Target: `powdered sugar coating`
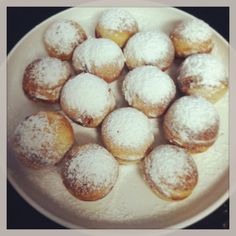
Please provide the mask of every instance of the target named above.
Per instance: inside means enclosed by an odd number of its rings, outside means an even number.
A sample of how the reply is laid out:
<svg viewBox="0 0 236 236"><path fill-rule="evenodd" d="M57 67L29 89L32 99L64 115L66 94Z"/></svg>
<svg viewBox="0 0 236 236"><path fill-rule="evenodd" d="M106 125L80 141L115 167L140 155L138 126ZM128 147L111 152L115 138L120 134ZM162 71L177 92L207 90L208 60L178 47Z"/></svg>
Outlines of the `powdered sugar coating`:
<svg viewBox="0 0 236 236"><path fill-rule="evenodd" d="M16 151L19 155L19 158L23 158L27 160L34 165L38 165L42 166L51 165L57 163L63 156L61 154L61 150L58 150L59 147L57 146L59 141L58 138L57 130L65 121L59 113L55 118L58 119L52 122L50 121L46 112L40 112L35 115L32 115L25 120L19 124L15 130L14 137L14 146ZM62 144L66 146L68 144Z"/></svg>
<svg viewBox="0 0 236 236"><path fill-rule="evenodd" d="M176 88L174 82L169 76L169 75L163 72L155 66L142 66L134 69L127 74L123 83L123 92L127 101L131 106L134 98L139 97L144 103L153 104L151 105L169 103L174 97L176 92Z"/></svg>
<svg viewBox="0 0 236 236"><path fill-rule="evenodd" d="M31 82L38 86L45 87L48 89L51 89L63 84L69 77L71 73L71 70L68 62L62 61L56 58L48 57L44 57L36 60L29 65L26 69L25 73L27 74L27 78L31 80Z"/></svg>
<svg viewBox="0 0 236 236"><path fill-rule="evenodd" d="M126 107L120 108L114 111L108 115L103 123L102 128L102 133L106 135L111 141L111 142L120 147L126 147L135 148L139 147L147 142L152 144L153 138L154 140L150 122L148 118L141 112L133 108Z"/></svg>
<svg viewBox="0 0 236 236"><path fill-rule="evenodd" d="M171 121L168 125L169 129L177 131L183 141L189 142L194 136L213 128L214 127L218 129L219 125L219 115L213 105L205 99L201 97L195 96L184 96L175 101L175 103L171 106L167 112L166 117L172 117Z"/></svg>
<svg viewBox="0 0 236 236"><path fill-rule="evenodd" d="M203 42L210 40L212 36L212 31L209 25L203 21L199 19L194 18L192 19L188 19L184 20L179 24L177 26L172 33L177 35L183 39L194 43Z"/></svg>
<svg viewBox="0 0 236 236"><path fill-rule="evenodd" d="M61 19L54 22L49 26L44 35L44 40L47 45L59 54L71 54L75 47L86 39L86 35L84 31L78 23L74 21Z"/></svg>
<svg viewBox="0 0 236 236"><path fill-rule="evenodd" d="M183 63L179 71L179 74L178 79L180 83L184 78L191 77L195 77L191 85L190 83L190 88L197 86L195 85L206 87L210 89L213 89L222 85L223 84L227 84L227 79L225 69L222 62L221 63L220 59L210 54L195 54L197 55L192 55L187 58Z"/></svg>
<svg viewBox="0 0 236 236"><path fill-rule="evenodd" d="M158 31L145 31L143 32L139 32L130 38L126 45L124 49L124 55L127 61L136 60L144 65L158 65L159 69L164 69L169 66L167 64L171 63L174 57L174 48L172 43L169 37L165 33Z"/></svg>
<svg viewBox="0 0 236 236"><path fill-rule="evenodd" d="M79 191L86 191L91 192L102 189L107 188L111 188L115 183L118 176L118 164L114 157L104 148L96 144L89 144L74 148L70 153L72 156L72 158L67 160L65 164L64 177L70 184L82 189Z"/></svg>
<svg viewBox="0 0 236 236"><path fill-rule="evenodd" d="M98 24L104 28L117 31L132 31L134 27L137 27L137 23L134 17L127 11L123 9L119 8L114 8L104 11L98 21Z"/></svg>
<svg viewBox="0 0 236 236"><path fill-rule="evenodd" d="M72 62L73 61L74 68L78 71L83 71L92 73L94 71L94 67L102 67L106 65L114 65L120 69L120 70L123 68L124 64L124 57L122 51L118 45L111 40L103 38L93 38L91 37L85 41L74 50Z"/></svg>
<svg viewBox="0 0 236 236"><path fill-rule="evenodd" d="M75 115L74 119L82 122L81 117L82 115L90 116L95 118L103 115L106 110L114 105L114 97L110 90L109 85L105 81L98 77L94 75L87 73L81 73L66 83L62 90L61 97L61 103L65 104L62 107L64 111L70 110L75 111Z"/></svg>
<svg viewBox="0 0 236 236"><path fill-rule="evenodd" d="M24 172L24 168L18 168L19 166L14 164L10 161L10 173L24 181L23 186L27 185L27 191L31 189L37 189L36 195L44 199L50 206L49 211L62 207L65 209L63 215L71 220L76 219L75 228L77 223L83 225L81 221L82 217L86 222L90 221L87 226L93 228L100 227L113 227L114 222L119 222L119 227L129 222L129 227L149 227L155 220L156 226L160 228L167 227L176 222L176 214L172 213L178 211L178 214L185 214L185 209L194 209L202 200L205 204L211 197L204 200L207 195L214 195L216 189L221 189L221 186L217 185L218 187L213 190L212 187L221 177L227 170L228 164L227 152L228 148L227 141L227 134L228 129L222 129L222 134L216 144L208 151L199 155L197 159L201 173L201 180L193 197L194 204L191 206L192 198L180 203L171 203L160 200L153 195L149 189L145 187L140 179L139 172L135 170L136 165L122 165L122 175L119 176L119 182L117 186L120 191L115 191L114 198L111 195L111 201L105 201L99 204L94 207L93 203L85 205L76 199L70 196L61 184L61 180L58 176L57 171L51 173L49 170L46 175L44 172L39 175L34 171L29 174ZM227 125L227 101L226 96L216 105L226 120L225 122ZM158 20L152 22L148 20L145 24L150 27L154 27ZM14 109L11 110L13 119L17 119L17 115L13 114L18 110ZM223 55L225 51L219 50L218 53ZM219 176L213 179L212 176ZM12 81L13 86L16 81ZM197 204L195 198L199 200ZM96 224L98 218L100 222ZM148 224L145 225L146 222L152 222Z"/></svg>
<svg viewBox="0 0 236 236"><path fill-rule="evenodd" d="M198 177L197 171L197 167L194 161L190 155L183 149L173 145L160 145L153 150L144 160L144 172L151 180L155 184L155 188L166 196L170 198L175 191L188 190L192 190L196 184Z"/></svg>

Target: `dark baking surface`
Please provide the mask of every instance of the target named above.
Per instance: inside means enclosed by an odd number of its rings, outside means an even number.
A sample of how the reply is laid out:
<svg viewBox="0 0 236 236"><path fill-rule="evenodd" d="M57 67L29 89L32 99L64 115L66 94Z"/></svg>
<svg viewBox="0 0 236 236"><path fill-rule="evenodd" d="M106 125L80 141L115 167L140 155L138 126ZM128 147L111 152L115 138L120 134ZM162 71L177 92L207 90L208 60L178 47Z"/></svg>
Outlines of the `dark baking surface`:
<svg viewBox="0 0 236 236"><path fill-rule="evenodd" d="M65 227L57 224L41 214L24 201L14 189L8 181L7 186L7 229L65 229ZM66 9L66 7L7 7L7 51L8 53L23 36L35 26L49 17L61 11ZM209 25L217 31L229 42L229 7L178 7L180 9L206 21ZM186 228L187 229L229 229L229 199L224 204L211 214L202 220Z"/></svg>

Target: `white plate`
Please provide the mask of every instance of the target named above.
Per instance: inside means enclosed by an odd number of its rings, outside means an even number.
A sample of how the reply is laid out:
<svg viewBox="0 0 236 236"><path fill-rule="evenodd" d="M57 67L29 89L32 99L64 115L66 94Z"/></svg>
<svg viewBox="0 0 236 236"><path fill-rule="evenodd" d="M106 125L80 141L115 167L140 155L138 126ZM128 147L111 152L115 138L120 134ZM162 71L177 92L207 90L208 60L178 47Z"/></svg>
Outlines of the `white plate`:
<svg viewBox="0 0 236 236"><path fill-rule="evenodd" d="M183 228L199 220L209 214L227 199L228 195L228 93L215 105L220 114L221 124L219 137L214 145L205 153L194 155L199 171L199 182L192 195L185 200L178 202L170 202L164 201L154 195L142 179L138 171L137 165L121 166L118 181L111 193L103 199L95 202L83 202L73 197L64 187L57 169L53 168L39 171L29 170L16 161L11 144L13 131L17 124L27 116L36 111L58 109L58 106L36 104L25 97L22 88L22 78L25 67L33 60L38 57L46 54L42 40L43 33L48 25L56 19L62 18L78 20L89 35L94 35L94 30L98 17L105 8L71 8L46 20L31 31L17 44L8 57L8 177L11 183L20 194L24 198L35 208L46 216L60 224L70 228ZM173 8L127 8L136 18L141 30L150 30L159 28L168 34L178 20L192 16ZM78 125L74 124L77 142L83 144L91 141L100 143L99 134L96 129L84 128ZM213 53L221 57L227 71L228 67L228 44L218 33L214 32L215 47ZM120 94L121 79L117 82L112 83L112 88L117 98L118 106L127 105ZM152 119L153 128L156 135L156 145L163 143L162 134L158 129L158 120ZM176 68L174 64L169 73L174 77Z"/></svg>

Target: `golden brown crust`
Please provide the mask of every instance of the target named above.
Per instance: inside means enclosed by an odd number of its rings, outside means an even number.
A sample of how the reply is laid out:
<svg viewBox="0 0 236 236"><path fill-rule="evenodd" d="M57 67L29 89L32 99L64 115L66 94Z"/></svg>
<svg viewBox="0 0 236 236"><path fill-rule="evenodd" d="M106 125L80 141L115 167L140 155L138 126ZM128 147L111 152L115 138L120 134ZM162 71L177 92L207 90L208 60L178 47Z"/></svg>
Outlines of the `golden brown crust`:
<svg viewBox="0 0 236 236"><path fill-rule="evenodd" d="M168 55L162 60L158 60L157 62L153 63L148 63L144 60L133 57L126 58L126 64L129 70L131 70L137 67L143 66L146 65L152 65L157 67L163 71L165 71L169 68L172 63L174 58L174 53L173 55L171 51L170 50L169 55ZM163 66L160 66L161 65Z"/></svg>
<svg viewBox="0 0 236 236"><path fill-rule="evenodd" d="M47 42L44 42L45 46L46 49L49 56L57 58L61 60L63 60L67 61L71 59L73 52L73 51L70 53L69 54L61 53L58 52L58 49L55 48L50 46Z"/></svg>
<svg viewBox="0 0 236 236"><path fill-rule="evenodd" d="M61 106L62 104L63 109L66 113L70 119L71 119L75 122L85 127L94 128L95 128L100 125L100 124L108 113L112 111L115 108L113 107L105 111L103 115L95 118L88 115L81 115L79 120L77 120L74 118L72 118L77 116L79 112L78 111L74 111L71 109L67 109L67 112L66 109L63 107L62 102Z"/></svg>
<svg viewBox="0 0 236 236"><path fill-rule="evenodd" d="M151 141L149 139L147 142L140 146L135 148L127 147L123 147L113 143L110 139L106 133L106 132L103 128L102 131L102 139L105 146L117 159L120 163L124 164L133 163L139 162L145 155L151 151L153 146L153 142L149 142Z"/></svg>
<svg viewBox="0 0 236 236"><path fill-rule="evenodd" d="M39 102L52 103L58 103L59 101L60 93L62 86L58 86L57 88L52 89L48 89L42 88L38 86L33 85L28 83L24 80L23 85L23 90L26 96L31 100L35 102ZM38 95L35 95L36 94Z"/></svg>
<svg viewBox="0 0 236 236"><path fill-rule="evenodd" d="M93 117L89 116L91 115L82 114L77 108L76 110L68 107L66 103L65 103L63 99L61 99L61 105L62 109L69 118L75 122L85 127L95 128L100 125L100 124L109 113L114 110L116 104L114 103L116 102L109 104L111 105L106 107L108 108L106 108L101 116Z"/></svg>
<svg viewBox="0 0 236 236"><path fill-rule="evenodd" d="M209 53L212 51L213 47L213 43L212 39L208 39L207 41L198 42L194 42L188 41L182 38L178 33L174 32L170 37L174 45L175 49L175 53L177 57L182 57L184 58L190 55L198 53Z"/></svg>
<svg viewBox="0 0 236 236"><path fill-rule="evenodd" d="M100 67L94 65L90 67L90 69L88 72L97 76L101 78L107 82L108 83L110 83L118 79L121 74L123 70L123 68L121 68L114 63L111 63L104 65ZM77 61L77 66L76 65L75 70L78 72L76 73L80 73L84 72L84 71L76 69L76 68L81 67L83 66L78 62Z"/></svg>
<svg viewBox="0 0 236 236"><path fill-rule="evenodd" d="M112 64L108 65L108 64L101 67L94 67L94 74L102 78L107 82L110 83L118 79L119 76L121 75L123 68L119 68L114 64Z"/></svg>
<svg viewBox="0 0 236 236"><path fill-rule="evenodd" d="M180 77L178 80L178 85L181 91L186 94L189 95L195 95L200 96L205 98L209 101L213 103L217 102L220 98L222 98L227 91L228 89L228 87L226 83L222 82L220 86L213 88L208 89L206 86L200 85L198 83L198 77L196 76L190 76L186 77ZM191 85L194 84L194 86Z"/></svg>
<svg viewBox="0 0 236 236"><path fill-rule="evenodd" d="M167 197L154 183L150 178L150 176L142 169L145 167L142 167L141 170L141 172L143 176L143 178L147 184L156 195L163 200L168 201L179 201L184 199L188 197L192 192L194 187L187 186L189 187L189 190L176 190L172 192L172 195ZM196 180L196 184L194 186L197 184L197 178Z"/></svg>
<svg viewBox="0 0 236 236"><path fill-rule="evenodd" d="M122 48L123 48L130 37L134 35L134 34L138 32L138 27L136 23L129 31L127 30L122 31L107 29L103 27L103 26L98 23L95 29L95 34L97 38L106 38L110 39L116 43Z"/></svg>
<svg viewBox="0 0 236 236"><path fill-rule="evenodd" d="M155 118L160 116L168 109L170 102L166 101L158 104L150 104L146 103L137 96L134 99L133 97L132 103L131 105L136 108L143 112L145 114L149 117L151 118Z"/></svg>
<svg viewBox="0 0 236 236"><path fill-rule="evenodd" d="M63 182L66 187L72 195L81 200L86 201L95 201L103 198L112 190L113 186L109 188L101 188L95 192L90 191L90 188L86 186L78 186L70 181L64 177L63 178Z"/></svg>
<svg viewBox="0 0 236 236"><path fill-rule="evenodd" d="M66 155L65 154L70 148L73 144L75 139L73 129L70 123L67 119L66 117L65 117L61 114L57 112L47 112L49 122L54 128L55 126L56 134L56 143L55 148L57 148L57 152L62 156Z"/></svg>

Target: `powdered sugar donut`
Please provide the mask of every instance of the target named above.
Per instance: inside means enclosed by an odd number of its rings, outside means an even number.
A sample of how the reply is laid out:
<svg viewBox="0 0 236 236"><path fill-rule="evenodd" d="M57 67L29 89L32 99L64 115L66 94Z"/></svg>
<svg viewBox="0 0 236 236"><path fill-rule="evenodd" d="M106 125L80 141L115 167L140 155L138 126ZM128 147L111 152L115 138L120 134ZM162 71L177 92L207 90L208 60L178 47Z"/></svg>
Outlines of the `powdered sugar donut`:
<svg viewBox="0 0 236 236"><path fill-rule="evenodd" d="M172 79L167 74L163 72L155 66L142 66L134 69L127 74L123 82L123 88L122 88L126 101L132 106L140 110L150 117L157 117L163 114L172 100L175 96L176 92L176 88L174 83Z"/></svg>
<svg viewBox="0 0 236 236"><path fill-rule="evenodd" d="M143 176L146 182L152 190L156 194L163 199L168 200L181 200L189 196L192 192L196 185L198 181L198 174L197 167L192 157L183 149L173 145L160 145L153 150L147 157L145 157L141 167L142 169Z"/></svg>
<svg viewBox="0 0 236 236"><path fill-rule="evenodd" d="M49 57L45 57L36 60L29 64L25 70L23 81L23 89L25 93L31 100L38 101L42 101L52 103L58 102L60 94L61 89L66 81L68 80L71 75L71 68L68 62L62 61L56 58Z"/></svg>
<svg viewBox="0 0 236 236"><path fill-rule="evenodd" d="M134 17L127 11L123 9L117 8L112 8L114 9L109 9L103 12L97 23L95 31L96 37L99 37L111 39L121 47L123 47L129 38L138 31L138 25Z"/></svg>
<svg viewBox="0 0 236 236"><path fill-rule="evenodd" d="M174 103L168 110L164 118L164 132L166 137L170 142L178 145L182 147L187 148L191 152L203 152L214 143L217 137L219 128L219 116L214 106L204 98L195 96L184 96L174 102Z"/></svg>
<svg viewBox="0 0 236 236"><path fill-rule="evenodd" d="M208 54L197 54L188 57L183 63L179 71L179 75L177 79L180 90L184 93L190 95L196 95L201 96L212 102L215 102L223 96L227 90L227 79L225 70L223 65L221 61L216 57L212 55Z"/></svg>
<svg viewBox="0 0 236 236"><path fill-rule="evenodd" d="M100 199L106 196L111 190L115 184L118 176L119 167L117 162L113 156L104 148L96 144L88 144L86 145L73 147L71 151L67 154L64 167L63 168L62 175L63 181L68 190L76 197L81 200L92 201Z"/></svg>
<svg viewBox="0 0 236 236"><path fill-rule="evenodd" d="M192 54L201 53L207 53L211 51L213 47L212 32L210 27L208 24L201 20L195 18L193 19L186 19L180 22L176 27L171 34L171 38L173 42L175 49L176 55L180 57L186 57Z"/></svg>
<svg viewBox="0 0 236 236"><path fill-rule="evenodd" d="M114 109L115 105L115 99L108 84L100 78L94 75L87 73L82 73L67 82L63 88L61 95L61 106L63 111L74 121L79 123L84 126L89 127L94 127L98 126L109 112Z"/></svg>
<svg viewBox="0 0 236 236"><path fill-rule="evenodd" d="M47 51L50 56L58 58L62 60L67 60L71 59L72 54L76 46L81 43L87 38L86 34L84 30L77 22L70 20L57 20L50 25L45 32L44 37L44 41L45 47Z"/></svg>
<svg viewBox="0 0 236 236"><path fill-rule="evenodd" d="M18 159L27 166L35 169L53 165L59 162L70 148L74 142L74 136L72 128L68 120L61 114L57 112L46 112L42 111L30 116L18 125L15 131L14 138L14 147L17 154Z"/></svg>
<svg viewBox="0 0 236 236"><path fill-rule="evenodd" d="M90 38L84 42L75 49L73 56L73 66L77 72L88 72L92 74L96 75L102 78L107 82L111 82L117 79L121 72L124 66L124 57L122 51L118 45L111 40L107 39L100 38L98 39L94 38Z"/></svg>
<svg viewBox="0 0 236 236"><path fill-rule="evenodd" d="M150 125L148 118L141 112L133 108L126 107L124 108L120 108L114 111L107 116L104 121L102 125L102 138L105 145L108 150L122 163L136 162L143 158L145 154L146 154L150 151L154 138Z"/></svg>
<svg viewBox="0 0 236 236"><path fill-rule="evenodd" d="M171 64L174 58L174 48L172 43L169 37L165 33L158 31L147 31L145 32L139 32L132 36L127 43L124 49L124 55L126 59L126 64L130 70L134 68L143 65L151 65L159 67L162 70L166 70Z"/></svg>

